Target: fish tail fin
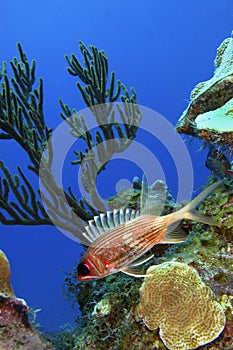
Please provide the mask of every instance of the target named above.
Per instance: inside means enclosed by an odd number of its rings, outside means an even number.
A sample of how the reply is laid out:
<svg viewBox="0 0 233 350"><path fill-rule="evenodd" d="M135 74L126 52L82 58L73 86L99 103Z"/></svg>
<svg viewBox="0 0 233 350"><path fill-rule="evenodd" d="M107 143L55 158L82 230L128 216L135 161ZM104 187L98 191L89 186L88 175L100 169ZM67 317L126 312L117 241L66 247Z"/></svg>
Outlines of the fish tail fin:
<svg viewBox="0 0 233 350"><path fill-rule="evenodd" d="M200 222L206 224L218 226L221 226L221 223L217 222L211 218L206 216L201 215L197 210L196 212L196 207L209 195L218 187L225 181L221 180L211 185L203 191L184 207L180 210L180 213L183 214L183 219L188 219Z"/></svg>

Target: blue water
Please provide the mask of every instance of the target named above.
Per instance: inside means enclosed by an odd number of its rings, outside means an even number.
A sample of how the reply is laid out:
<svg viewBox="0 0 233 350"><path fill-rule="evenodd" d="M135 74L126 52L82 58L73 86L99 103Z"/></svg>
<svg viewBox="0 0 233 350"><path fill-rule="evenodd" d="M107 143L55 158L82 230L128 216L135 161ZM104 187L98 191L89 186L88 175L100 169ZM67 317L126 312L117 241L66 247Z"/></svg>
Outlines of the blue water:
<svg viewBox="0 0 233 350"><path fill-rule="evenodd" d="M59 116L60 108L57 98L62 97L63 101L78 110L83 109L85 105L75 85L75 79L66 72L67 63L64 58L64 53L76 53L79 57L78 40L82 40L87 45L92 44L105 51L109 60L110 69L115 71L117 77L128 87L133 86L137 92L138 102L159 112L174 125L185 108L191 91L198 82L209 79L213 73L213 63L217 48L224 39L230 36L233 26L233 0L151 0L139 1L121 0L115 1L97 0L49 0L31 1L1 0L0 5L1 20L0 25L1 39L0 52L0 60L8 61L18 54L16 44L19 40L30 59L35 58L37 63L36 76L44 78L44 110L47 124L55 129L61 121ZM32 308L42 310L38 313L37 320L44 329L55 329L73 320L78 311L72 309L62 296L62 286L65 272L72 268L78 260L81 249L80 245L64 236L55 227L19 227L1 226L0 239L0 247L8 256L12 269L12 282L16 295L25 299ZM107 197L115 193L115 181L117 177L132 179L139 171L135 165L126 164L121 167L116 160L101 176L98 182L100 192ZM209 172L204 166L206 151L198 153L199 144L196 142L188 147L194 167L194 189L205 182ZM163 155L162 150L149 144L148 138L141 137L140 143L144 143L160 159L170 188L175 192L177 187L174 166L169 156ZM11 142L1 142L0 155L13 172L17 164L27 164L27 157Z"/></svg>

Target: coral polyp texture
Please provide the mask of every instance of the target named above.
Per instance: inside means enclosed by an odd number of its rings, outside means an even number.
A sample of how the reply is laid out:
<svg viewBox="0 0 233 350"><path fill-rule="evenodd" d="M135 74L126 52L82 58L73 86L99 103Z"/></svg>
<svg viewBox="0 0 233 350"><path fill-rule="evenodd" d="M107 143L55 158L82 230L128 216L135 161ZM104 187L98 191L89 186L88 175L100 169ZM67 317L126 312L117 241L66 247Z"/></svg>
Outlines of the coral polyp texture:
<svg viewBox="0 0 233 350"><path fill-rule="evenodd" d="M216 142L220 144L233 146L233 38L231 37L224 40L218 49L215 61L215 70L212 78L204 82L199 83L192 92L190 98L190 103L178 121L176 128L179 133L185 133L200 137L208 142Z"/></svg>
<svg viewBox="0 0 233 350"><path fill-rule="evenodd" d="M146 273L152 275L145 279L140 291L140 302L137 308L136 312L139 319L143 319L147 327L151 330L155 330L159 328L159 334L162 340L168 349L177 350L195 349L200 346L210 342L218 337L225 327L226 318L223 309L214 299L214 295L210 288L206 286L199 276L196 270L188 265L176 262L170 262L150 267Z"/></svg>
<svg viewBox="0 0 233 350"><path fill-rule="evenodd" d="M10 267L9 262L6 256L3 251L0 250L0 294L4 294L6 296L14 296L14 292L11 285L10 280Z"/></svg>

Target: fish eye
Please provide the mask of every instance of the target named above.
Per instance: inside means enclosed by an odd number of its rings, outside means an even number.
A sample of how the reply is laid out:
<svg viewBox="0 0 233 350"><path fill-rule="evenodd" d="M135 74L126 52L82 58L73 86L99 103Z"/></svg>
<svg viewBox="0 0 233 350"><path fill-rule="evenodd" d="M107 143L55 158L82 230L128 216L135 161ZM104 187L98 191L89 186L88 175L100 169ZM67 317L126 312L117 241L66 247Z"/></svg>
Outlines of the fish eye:
<svg viewBox="0 0 233 350"><path fill-rule="evenodd" d="M79 263L77 267L77 271L79 276L86 276L90 274L90 270L87 264L83 263Z"/></svg>

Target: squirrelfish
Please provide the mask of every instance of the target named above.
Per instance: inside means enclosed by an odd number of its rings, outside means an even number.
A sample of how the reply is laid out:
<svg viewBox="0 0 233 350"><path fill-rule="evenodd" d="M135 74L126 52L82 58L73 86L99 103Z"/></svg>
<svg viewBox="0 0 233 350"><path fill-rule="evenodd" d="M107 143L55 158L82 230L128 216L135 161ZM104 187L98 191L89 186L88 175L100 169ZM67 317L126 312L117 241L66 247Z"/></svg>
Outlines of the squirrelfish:
<svg viewBox="0 0 233 350"><path fill-rule="evenodd" d="M154 255L146 255L154 245L164 243L177 243L185 241L188 235L181 231L174 230L174 226L183 219L188 219L211 225L220 226L220 224L209 217L203 216L196 211L196 207L224 181L222 180L211 185L202 192L182 208L172 213L163 216L153 215L153 206L150 205L150 196L146 195L145 187L143 184L140 201L140 212L129 209L123 209L110 212L94 217L85 228L83 235L89 246L77 268L78 277L76 278L80 281L87 280L94 280L102 278L120 271L133 276L141 277L148 276L136 271L135 267L149 260Z"/></svg>

